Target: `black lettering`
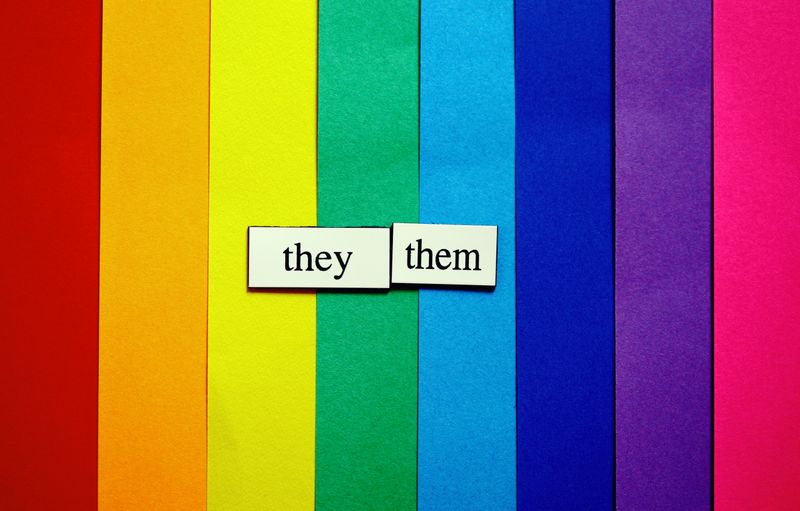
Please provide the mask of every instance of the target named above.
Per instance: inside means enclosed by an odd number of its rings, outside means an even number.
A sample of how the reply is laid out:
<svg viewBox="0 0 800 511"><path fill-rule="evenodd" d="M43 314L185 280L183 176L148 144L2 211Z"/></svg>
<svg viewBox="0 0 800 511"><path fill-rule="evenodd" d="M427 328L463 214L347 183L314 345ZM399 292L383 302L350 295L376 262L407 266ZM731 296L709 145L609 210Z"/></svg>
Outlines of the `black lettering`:
<svg viewBox="0 0 800 511"><path fill-rule="evenodd" d="M290 248L287 247L283 252L285 256L285 271L291 271L292 269L289 262L289 259L291 252Z"/></svg>
<svg viewBox="0 0 800 511"><path fill-rule="evenodd" d="M428 257L427 269L433 269L433 253L431 249L422 248L422 240L417 238L417 264L416 268L419 269L423 268L422 259L423 254L426 253Z"/></svg>
<svg viewBox="0 0 800 511"><path fill-rule="evenodd" d="M300 242L294 244L297 250L296 256L296 260L297 264L293 271L302 271L302 257L304 256L307 258L306 271L313 271L312 261L312 257L311 253L306 251L302 251Z"/></svg>
<svg viewBox="0 0 800 511"><path fill-rule="evenodd" d="M341 256L341 252L335 252L336 257L340 264L342 270L340 274L334 277L335 280L340 280L345 272L351 256L353 252L351 251L347 253L347 257L344 261Z"/></svg>
<svg viewBox="0 0 800 511"><path fill-rule="evenodd" d="M474 253L475 259L475 270L478 271L480 270L479 259L479 254L477 250L456 249L454 251L455 259L455 263L454 270L460 270L460 255L463 255L465 259L465 263L464 270L471 270L470 263L470 255Z"/></svg>
<svg viewBox="0 0 800 511"><path fill-rule="evenodd" d="M451 255L448 249L440 249L436 255L436 265L440 270L444 270L450 267L451 263L449 261L446 266L441 263L441 259L450 259Z"/></svg>
<svg viewBox="0 0 800 511"><path fill-rule="evenodd" d="M326 271L331 268L332 264L330 262L327 266L323 266L320 261L331 261L331 254L324 251L319 253L316 257L316 267L321 271Z"/></svg>
<svg viewBox="0 0 800 511"><path fill-rule="evenodd" d="M406 248L407 256L407 268L409 269L413 269L415 268L412 263L412 258L413 250L414 250L410 242L409 244Z"/></svg>

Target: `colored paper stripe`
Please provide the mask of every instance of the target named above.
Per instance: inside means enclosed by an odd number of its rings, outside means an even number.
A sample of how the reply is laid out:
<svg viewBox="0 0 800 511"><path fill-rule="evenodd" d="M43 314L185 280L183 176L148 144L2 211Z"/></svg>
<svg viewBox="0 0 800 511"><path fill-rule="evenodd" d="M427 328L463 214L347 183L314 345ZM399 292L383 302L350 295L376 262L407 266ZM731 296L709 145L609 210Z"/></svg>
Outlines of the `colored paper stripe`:
<svg viewBox="0 0 800 511"><path fill-rule="evenodd" d="M612 203L612 5L605 1L558 2L516 1L516 203L518 474L518 502L520 509L605 509L612 506L613 474L613 375L614 365Z"/></svg>
<svg viewBox="0 0 800 511"><path fill-rule="evenodd" d="M82 0L68 3L36 2L1 2L0 61L5 72L0 84L0 166L3 178L0 205L0 231L2 235L0 286L0 339L4 353L0 365L0 400L3 418L0 425L0 509L93 509L96 505L97 471L97 326L100 87L100 45L101 3L94 0Z"/></svg>
<svg viewBox="0 0 800 511"><path fill-rule="evenodd" d="M212 4L210 135L210 231L208 349L208 508L213 510L312 509L314 497L315 295L309 292L249 292L246 286L248 225L314 225L316 220L315 146L316 106L316 1L215 0Z"/></svg>
<svg viewBox="0 0 800 511"><path fill-rule="evenodd" d="M418 217L418 0L367 0L355 3L342 0L319 0L319 119L318 204L320 225L388 225L392 222L416 222ZM317 378L316 505L319 510L386 508L395 510L416 509L417 365L417 291L395 290L387 293L319 293L317 313Z"/></svg>
<svg viewBox="0 0 800 511"><path fill-rule="evenodd" d="M103 25L100 292L99 450L98 509L206 509L206 320L208 209L208 1L202 0L127 2L123 0L104 0Z"/></svg>
<svg viewBox="0 0 800 511"><path fill-rule="evenodd" d="M800 506L800 435L800 343L800 144L797 137L800 130L800 59L800 11L796 2L784 0L756 3L739 0L715 0L714 5L714 98L715 312L715 510L724 511L747 509L794 510Z"/></svg>
<svg viewBox="0 0 800 511"><path fill-rule="evenodd" d="M494 291L448 290L436 289L419 291L419 509L516 509L515 313L514 184L514 16L513 1L475 0L448 0L421 4L420 161L420 220L427 223L454 223L498 225L498 280Z"/></svg>
<svg viewBox="0 0 800 511"><path fill-rule="evenodd" d="M663 2L656 0L616 3L616 392L617 510L710 509L711 301L711 1Z"/></svg>

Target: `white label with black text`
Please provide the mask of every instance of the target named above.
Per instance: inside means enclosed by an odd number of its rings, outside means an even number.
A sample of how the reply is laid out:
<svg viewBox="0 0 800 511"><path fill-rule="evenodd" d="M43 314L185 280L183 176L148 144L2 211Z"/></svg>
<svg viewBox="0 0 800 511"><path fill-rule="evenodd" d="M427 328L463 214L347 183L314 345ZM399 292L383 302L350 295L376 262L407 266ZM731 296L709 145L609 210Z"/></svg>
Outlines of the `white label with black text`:
<svg viewBox="0 0 800 511"><path fill-rule="evenodd" d="M248 230L248 288L303 288L388 289L390 284L389 265L389 228L383 228L262 227L251 226Z"/></svg>
<svg viewBox="0 0 800 511"><path fill-rule="evenodd" d="M492 287L496 285L497 239L497 226L487 226L395 223L392 227L392 284L410 284L456 286L475 286Z"/></svg>

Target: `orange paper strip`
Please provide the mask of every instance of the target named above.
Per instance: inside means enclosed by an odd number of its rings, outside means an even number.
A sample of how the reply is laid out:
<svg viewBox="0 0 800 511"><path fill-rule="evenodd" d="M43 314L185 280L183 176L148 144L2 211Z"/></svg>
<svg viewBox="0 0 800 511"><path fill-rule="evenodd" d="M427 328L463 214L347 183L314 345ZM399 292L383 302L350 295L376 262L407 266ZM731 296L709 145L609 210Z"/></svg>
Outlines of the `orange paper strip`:
<svg viewBox="0 0 800 511"><path fill-rule="evenodd" d="M101 208L99 426L99 509L205 510L206 494L206 321L208 202L208 88L209 6L207 0L145 1L106 0L103 6Z"/></svg>

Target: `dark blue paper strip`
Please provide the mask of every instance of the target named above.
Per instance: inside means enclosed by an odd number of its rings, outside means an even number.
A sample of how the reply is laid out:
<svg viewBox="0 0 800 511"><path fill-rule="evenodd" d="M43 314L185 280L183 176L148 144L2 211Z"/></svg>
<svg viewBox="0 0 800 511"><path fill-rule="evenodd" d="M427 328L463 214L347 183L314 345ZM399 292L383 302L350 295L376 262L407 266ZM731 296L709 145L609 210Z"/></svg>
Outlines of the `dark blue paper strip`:
<svg viewBox="0 0 800 511"><path fill-rule="evenodd" d="M557 1L517 0L516 5L516 161L518 456L518 509L605 510L612 509L613 469L614 372L612 132L613 128L612 63L612 3L606 0Z"/></svg>

